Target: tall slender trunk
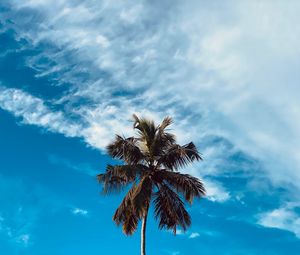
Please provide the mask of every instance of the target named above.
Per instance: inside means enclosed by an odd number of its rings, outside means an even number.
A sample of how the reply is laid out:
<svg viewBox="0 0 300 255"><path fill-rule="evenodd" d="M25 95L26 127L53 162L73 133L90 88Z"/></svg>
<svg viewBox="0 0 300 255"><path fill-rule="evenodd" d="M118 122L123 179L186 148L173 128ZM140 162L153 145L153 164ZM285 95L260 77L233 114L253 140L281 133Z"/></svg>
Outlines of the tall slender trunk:
<svg viewBox="0 0 300 255"><path fill-rule="evenodd" d="M145 242L146 236L146 227L148 211L148 205L147 208L145 212L145 214L142 220L141 237L141 255L146 255L146 246Z"/></svg>

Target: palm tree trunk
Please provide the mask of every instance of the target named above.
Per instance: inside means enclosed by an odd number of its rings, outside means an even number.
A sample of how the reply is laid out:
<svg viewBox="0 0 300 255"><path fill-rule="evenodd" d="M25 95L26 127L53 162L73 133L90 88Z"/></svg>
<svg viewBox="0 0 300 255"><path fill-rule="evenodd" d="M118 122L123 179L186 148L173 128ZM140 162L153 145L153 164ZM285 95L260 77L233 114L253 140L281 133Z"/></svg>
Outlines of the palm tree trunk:
<svg viewBox="0 0 300 255"><path fill-rule="evenodd" d="M146 232L146 226L148 211L148 207L145 212L145 214L142 220L141 237L141 255L146 255L146 248L145 250L146 246L145 244Z"/></svg>

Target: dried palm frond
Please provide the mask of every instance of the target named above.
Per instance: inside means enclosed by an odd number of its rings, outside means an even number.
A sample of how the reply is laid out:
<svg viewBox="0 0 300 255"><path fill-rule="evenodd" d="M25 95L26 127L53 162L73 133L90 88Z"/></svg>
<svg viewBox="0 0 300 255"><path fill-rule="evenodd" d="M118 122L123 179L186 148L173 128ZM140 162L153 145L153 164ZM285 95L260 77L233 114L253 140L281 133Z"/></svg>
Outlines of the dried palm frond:
<svg viewBox="0 0 300 255"><path fill-rule="evenodd" d="M181 146L177 144L172 144L164 153L158 160L158 164L162 165L168 169L173 171L176 170L181 167L184 167L196 160L202 160L200 154L196 148L196 146L191 142L187 144L182 146Z"/></svg>
<svg viewBox="0 0 300 255"><path fill-rule="evenodd" d="M195 197L199 198L204 196L206 191L205 190L203 183L197 178L187 174L182 174L177 172L173 172L164 170L160 170L155 173L155 177L159 180L163 180L164 181L174 188L178 192L182 193L185 199L191 204L194 198Z"/></svg>
<svg viewBox="0 0 300 255"><path fill-rule="evenodd" d="M143 160L144 156L140 149L137 145L137 141L138 140L133 137L125 138L118 135L116 135L115 141L111 143L107 146L107 151L109 155L116 159L120 159L125 161L128 164L136 164Z"/></svg>
<svg viewBox="0 0 300 255"><path fill-rule="evenodd" d="M176 193L170 188L166 185L161 185L158 190L155 194L154 205L155 203L155 216L159 223L159 227L160 229L164 228L173 230L174 234L176 233L177 226L180 226L184 232L191 223L190 216L184 207L184 203Z"/></svg>

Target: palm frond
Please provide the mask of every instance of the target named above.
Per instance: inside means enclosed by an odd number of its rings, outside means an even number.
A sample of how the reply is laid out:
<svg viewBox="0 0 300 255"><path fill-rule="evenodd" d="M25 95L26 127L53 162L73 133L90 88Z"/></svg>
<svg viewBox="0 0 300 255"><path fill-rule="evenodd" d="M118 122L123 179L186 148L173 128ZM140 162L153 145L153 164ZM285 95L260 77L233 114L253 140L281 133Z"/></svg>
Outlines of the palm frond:
<svg viewBox="0 0 300 255"><path fill-rule="evenodd" d="M145 212L148 208L150 203L152 192L152 187L153 183L151 177L147 175L143 177L143 178L139 183L136 188L133 194L132 195L132 203L135 213L138 217L140 219L143 217Z"/></svg>
<svg viewBox="0 0 300 255"><path fill-rule="evenodd" d="M158 128L160 131L161 132L163 132L166 128L167 127L173 123L173 119L170 117L168 116L164 118L161 124L160 124Z"/></svg>
<svg viewBox="0 0 300 255"><path fill-rule="evenodd" d="M155 198L154 200L155 208L155 217L159 222L159 228L161 229L165 228L174 230L173 231L175 235L176 233L177 226L180 226L184 232L191 223L190 216L184 207L184 203L176 193L170 188L164 184L159 187L158 191L154 194Z"/></svg>
<svg viewBox="0 0 300 255"><path fill-rule="evenodd" d="M143 118L138 118L134 113L133 117L134 119L134 123L133 127L138 130L139 138L139 140L145 144L149 150L154 139L155 135L157 131L157 127L156 127L154 122L151 120Z"/></svg>
<svg viewBox="0 0 300 255"><path fill-rule="evenodd" d="M113 219L116 223L118 225L122 224L123 232L127 235L133 234L137 227L138 221L143 217L145 212L148 208L150 203L152 191L152 182L148 174L140 181L138 185L134 184L128 192L118 208L115 213Z"/></svg>
<svg viewBox="0 0 300 255"><path fill-rule="evenodd" d="M166 132L166 127L167 127L173 123L173 122L172 118L168 117L167 116L157 128L157 132L156 132L155 136L151 145L151 151L153 156L157 158L158 157L162 155L164 151L176 142L175 135L174 135L170 133Z"/></svg>
<svg viewBox="0 0 300 255"><path fill-rule="evenodd" d="M164 170L160 170L155 172L155 174L154 178L155 178L160 182L166 182L170 185L176 189L176 191L182 193L185 199L191 204L196 196L198 198L205 196L206 191L202 182L202 181L197 178L187 174L182 174L177 172L173 172Z"/></svg>
<svg viewBox="0 0 300 255"><path fill-rule="evenodd" d="M162 132L158 131L160 132L157 132L153 141L150 149L152 154L155 159L158 159L164 154L165 150L166 150L176 142L175 137L173 134L167 133L163 131Z"/></svg>
<svg viewBox="0 0 300 255"><path fill-rule="evenodd" d="M117 225L123 224L122 225L123 232L127 235L130 235L134 233L137 228L139 219L135 213L132 203L132 197L137 187L136 185L133 185L124 198L120 205L117 209L113 217L113 219Z"/></svg>
<svg viewBox="0 0 300 255"><path fill-rule="evenodd" d="M188 144L181 146L177 144L174 144L170 146L160 158L158 161L158 164L162 165L168 169L173 170L173 171L178 169L179 167L183 167L196 160L202 160L201 156L196 147L192 142L188 143Z"/></svg>
<svg viewBox="0 0 300 255"><path fill-rule="evenodd" d="M139 178L145 174L148 170L146 166L139 164L135 165L115 165L117 166L108 165L105 173L97 175L98 182L103 184L103 193L106 194L113 192L118 192L124 187L128 184L133 182L138 178Z"/></svg>
<svg viewBox="0 0 300 255"><path fill-rule="evenodd" d="M123 232L127 235L132 235L136 230L138 226L138 224L139 218L135 215L133 211L127 211L126 218L123 224L122 228Z"/></svg>
<svg viewBox="0 0 300 255"><path fill-rule="evenodd" d="M116 135L115 140L114 142L110 143L107 147L107 151L109 155L116 159L120 159L125 161L128 164L136 164L143 160L144 156L137 145L137 141L138 140L133 137L125 138L118 135Z"/></svg>

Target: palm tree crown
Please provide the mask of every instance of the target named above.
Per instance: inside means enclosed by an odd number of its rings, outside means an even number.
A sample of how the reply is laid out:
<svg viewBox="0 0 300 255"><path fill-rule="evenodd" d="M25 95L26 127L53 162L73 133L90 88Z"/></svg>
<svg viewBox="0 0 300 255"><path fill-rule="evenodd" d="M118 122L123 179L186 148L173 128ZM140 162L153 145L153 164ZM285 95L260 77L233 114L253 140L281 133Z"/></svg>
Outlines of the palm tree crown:
<svg viewBox="0 0 300 255"><path fill-rule="evenodd" d="M119 191L124 187L131 183L131 187L113 216L113 219L117 225L122 225L123 231L126 235L130 235L134 233L137 228L139 220L146 220L148 211L151 201L153 201L155 209L154 211L155 217L158 220L160 229L171 229L176 235L176 229L179 227L185 231L191 223L191 219L189 214L185 208L182 198L191 204L195 197L199 198L205 195L205 190L202 182L198 179L187 174L178 173L178 169L185 166L194 161L202 159L194 144L191 142L182 146L176 143L175 136L165 129L173 122L170 117L166 117L158 127L153 121L133 115L134 119L134 129L137 130L137 137L129 137L127 138L117 135L114 141L106 147L109 155L116 159L122 160L125 164L112 166L108 165L105 173L97 175L98 181L103 184L103 192L108 193L114 191Z"/></svg>

